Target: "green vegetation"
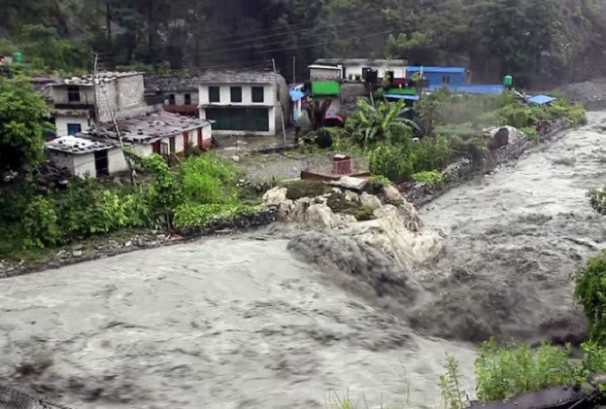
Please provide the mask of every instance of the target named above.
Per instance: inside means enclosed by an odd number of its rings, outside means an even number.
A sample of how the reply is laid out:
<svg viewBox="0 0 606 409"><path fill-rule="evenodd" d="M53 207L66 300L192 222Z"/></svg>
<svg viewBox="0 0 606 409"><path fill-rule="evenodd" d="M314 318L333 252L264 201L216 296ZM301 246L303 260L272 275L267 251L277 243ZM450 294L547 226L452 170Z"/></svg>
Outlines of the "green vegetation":
<svg viewBox="0 0 606 409"><path fill-rule="evenodd" d="M430 187L439 187L443 185L444 181L444 175L441 171L433 170L431 171L425 171L417 173L412 176L413 180L417 182L423 183Z"/></svg>
<svg viewBox="0 0 606 409"><path fill-rule="evenodd" d="M12 81L0 76L0 179L8 172L20 172L24 175L31 173L43 160L43 131L50 126L46 121L48 114L46 104L40 96L35 93L30 83L24 78L18 78Z"/></svg>
<svg viewBox="0 0 606 409"><path fill-rule="evenodd" d="M602 253L588 261L585 267L577 271L574 276L576 285L575 290L575 296L584 309L591 326L591 339L602 344L606 341L606 253Z"/></svg>
<svg viewBox="0 0 606 409"><path fill-rule="evenodd" d="M242 204L238 202L237 173L231 164L209 153L186 159L176 169L171 169L159 155L136 160L152 176L148 186L125 187L115 186L105 187L99 181L72 179L67 189L52 189L48 191L38 191L30 182L18 188L11 187L0 199L0 232L5 239L0 246L0 257L11 257L13 251L25 248L43 248L67 244L93 236L117 231L123 229L156 228L184 230L194 228L202 228L210 221L222 220L228 224L237 217L262 210L255 204Z"/></svg>

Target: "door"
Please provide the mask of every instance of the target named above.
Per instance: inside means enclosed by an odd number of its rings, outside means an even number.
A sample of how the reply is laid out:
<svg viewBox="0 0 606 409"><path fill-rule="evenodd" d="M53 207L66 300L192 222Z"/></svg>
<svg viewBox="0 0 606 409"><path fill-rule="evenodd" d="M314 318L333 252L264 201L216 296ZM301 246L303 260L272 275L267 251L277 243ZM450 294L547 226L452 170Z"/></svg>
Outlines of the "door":
<svg viewBox="0 0 606 409"><path fill-rule="evenodd" d="M169 140L170 154L174 154L176 153L175 142L175 137L171 137Z"/></svg>
<svg viewBox="0 0 606 409"><path fill-rule="evenodd" d="M186 152L188 150L189 146L189 132L184 132L183 135L184 152Z"/></svg>
<svg viewBox="0 0 606 409"><path fill-rule="evenodd" d="M68 135L74 135L81 132L82 131L81 124L68 123L67 126L67 131Z"/></svg>
<svg viewBox="0 0 606 409"><path fill-rule="evenodd" d="M161 142L159 141L152 143L152 152L158 154L162 153L161 152L161 148L160 146Z"/></svg>
<svg viewBox="0 0 606 409"><path fill-rule="evenodd" d="M97 177L102 176L109 176L108 155L108 150L103 151L97 151L94 153L95 161L95 166Z"/></svg>
<svg viewBox="0 0 606 409"><path fill-rule="evenodd" d="M203 137L202 128L198 128L197 132L198 144L198 149L203 149L204 147L203 141Z"/></svg>

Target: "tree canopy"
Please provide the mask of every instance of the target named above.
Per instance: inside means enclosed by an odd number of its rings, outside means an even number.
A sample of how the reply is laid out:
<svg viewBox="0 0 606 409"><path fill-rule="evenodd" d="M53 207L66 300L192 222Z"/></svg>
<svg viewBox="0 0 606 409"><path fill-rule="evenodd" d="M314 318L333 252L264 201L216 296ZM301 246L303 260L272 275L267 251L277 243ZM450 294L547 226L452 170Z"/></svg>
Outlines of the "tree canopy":
<svg viewBox="0 0 606 409"><path fill-rule="evenodd" d="M31 84L24 78L19 78L15 80L9 80L0 76L0 175L9 172L31 172L43 159L43 153L44 143L43 134L46 126L47 106L43 99L35 92Z"/></svg>

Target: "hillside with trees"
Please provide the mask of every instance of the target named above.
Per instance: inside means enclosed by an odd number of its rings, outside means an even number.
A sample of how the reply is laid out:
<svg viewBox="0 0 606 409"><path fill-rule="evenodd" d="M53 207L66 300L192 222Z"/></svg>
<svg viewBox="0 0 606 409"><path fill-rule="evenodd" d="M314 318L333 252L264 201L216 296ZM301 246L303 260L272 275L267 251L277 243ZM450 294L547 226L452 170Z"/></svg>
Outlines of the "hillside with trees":
<svg viewBox="0 0 606 409"><path fill-rule="evenodd" d="M471 68L475 80L496 81L507 71L524 83L556 85L560 82L576 81L599 75L599 69L606 60L606 2L601 0L378 0L371 2L361 0L6 0L0 3L0 52L6 53L18 50L38 68L71 71L89 67L91 48L99 53L104 67L131 66L156 70L237 66L251 68L268 66L271 58L275 58L282 72L290 78L294 56L299 73L303 73L306 65L318 57L373 57L408 58L413 64L462 64ZM536 82L539 70L542 82Z"/></svg>

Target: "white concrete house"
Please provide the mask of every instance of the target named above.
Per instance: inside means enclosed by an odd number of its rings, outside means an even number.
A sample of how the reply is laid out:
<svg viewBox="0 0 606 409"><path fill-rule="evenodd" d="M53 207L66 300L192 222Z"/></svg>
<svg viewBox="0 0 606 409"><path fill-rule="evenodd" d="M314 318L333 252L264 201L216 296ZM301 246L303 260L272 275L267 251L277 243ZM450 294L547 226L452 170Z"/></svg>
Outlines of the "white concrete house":
<svg viewBox="0 0 606 409"><path fill-rule="evenodd" d="M76 136L71 135L58 138L46 143L47 156L55 165L61 168L67 168L72 175L78 176L83 178L88 177L94 178L111 175L117 173L127 171L128 167L125 157L120 148L111 143L91 140Z"/></svg>
<svg viewBox="0 0 606 409"><path fill-rule="evenodd" d="M184 156L186 151L189 147L201 150L209 149L212 144L212 129L211 122L206 120L161 111L118 121L118 125L120 130L123 143L131 148L137 155L145 157L155 153L165 156L171 155ZM100 134L91 129L78 135L88 138L98 139L105 138L119 143L119 137L112 127L101 128Z"/></svg>
<svg viewBox="0 0 606 409"><path fill-rule="evenodd" d="M357 77L362 78L363 68L370 68L378 71L378 78L384 78L386 71L394 71L394 78L406 78L405 72L407 64L407 60L397 59L392 60L386 59L365 59L361 58L343 59L337 59L335 58L329 59L324 58L316 60L310 67L310 74L313 80L314 72L319 72L311 68L314 66L335 67L342 66L343 71L342 75L343 79L351 80Z"/></svg>
<svg viewBox="0 0 606 409"><path fill-rule="evenodd" d="M289 91L285 79L280 75L276 75L272 72L262 71L209 71L199 77L199 106L200 118L213 121L213 135L264 135L273 136L281 126L281 121L285 111L289 109Z"/></svg>
<svg viewBox="0 0 606 409"><path fill-rule="evenodd" d="M95 113L98 109L100 123L107 123L112 121L111 111L118 120L148 113L158 108L147 104L144 95L144 81L142 73L132 72L105 72L97 74L97 88L95 93L92 75L63 80L60 84L55 84L51 86L50 98L53 102L53 113L58 136L74 135L93 126L95 121Z"/></svg>
<svg viewBox="0 0 606 409"><path fill-rule="evenodd" d="M148 98L160 98L162 102L164 111L198 117L199 113L198 104L199 106L198 83L197 77L182 77L158 75L145 75L145 93Z"/></svg>

